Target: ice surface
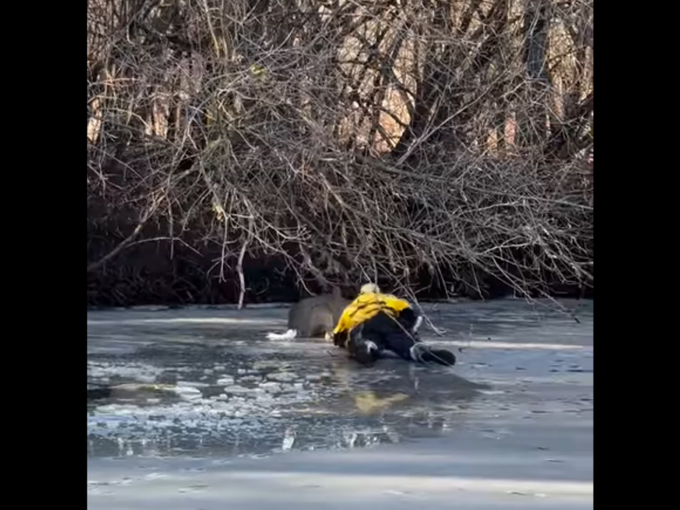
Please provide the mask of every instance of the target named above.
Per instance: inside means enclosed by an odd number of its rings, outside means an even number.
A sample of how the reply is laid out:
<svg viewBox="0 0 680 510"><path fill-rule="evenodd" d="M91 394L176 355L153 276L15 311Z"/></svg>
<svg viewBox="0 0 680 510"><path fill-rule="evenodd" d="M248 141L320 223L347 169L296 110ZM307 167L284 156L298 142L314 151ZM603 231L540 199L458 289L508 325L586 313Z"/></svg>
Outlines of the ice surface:
<svg viewBox="0 0 680 510"><path fill-rule="evenodd" d="M286 327L286 307L263 307L240 312L228 307L212 308L115 310L88 312L88 385L115 384L121 389L105 400L88 402L88 507L107 509L154 508L213 508L266 509L295 504L296 508L344 508L348 503L360 507L400 509L425 504L430 508L592 508L593 376L592 303L581 303L575 313L581 322L552 309L511 299L486 303L430 305L425 308L436 326L447 331L443 338L425 335L425 339L455 349L460 363L452 369L414 366L395 359L382 360L372 369L362 369L347 361L342 352L318 340L270 341L265 333Z"/></svg>

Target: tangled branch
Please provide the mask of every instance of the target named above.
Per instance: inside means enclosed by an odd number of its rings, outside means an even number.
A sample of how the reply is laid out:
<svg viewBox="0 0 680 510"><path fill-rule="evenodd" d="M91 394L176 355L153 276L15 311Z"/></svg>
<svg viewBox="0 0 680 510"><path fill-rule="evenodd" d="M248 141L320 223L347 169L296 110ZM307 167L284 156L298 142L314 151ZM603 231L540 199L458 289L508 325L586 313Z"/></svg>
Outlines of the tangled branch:
<svg viewBox="0 0 680 510"><path fill-rule="evenodd" d="M102 299L104 279L150 280L140 268L172 259L164 278L168 286L194 281L180 301L195 299L198 286L237 281L239 306L258 278L245 276L249 267L277 264L277 271L301 284L356 283L363 279L380 280L392 288L436 287L438 294L462 293L484 295L495 280L525 296L560 288L592 288L592 0L491 0L417 1L236 0L226 3L215 0L94 0L88 4L88 268L98 300L121 301L111 293ZM143 246L150 247L143 261L135 260Z"/></svg>

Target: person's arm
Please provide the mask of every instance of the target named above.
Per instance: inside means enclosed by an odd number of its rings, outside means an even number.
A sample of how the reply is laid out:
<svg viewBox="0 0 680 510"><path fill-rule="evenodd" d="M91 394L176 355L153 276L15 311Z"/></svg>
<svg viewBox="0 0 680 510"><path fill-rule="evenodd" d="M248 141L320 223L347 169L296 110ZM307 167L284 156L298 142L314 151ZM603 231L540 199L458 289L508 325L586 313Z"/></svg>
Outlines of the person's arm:
<svg viewBox="0 0 680 510"><path fill-rule="evenodd" d="M412 333L416 331L416 326L420 317L419 316L414 309L409 306L408 308L405 308L398 313L398 320L408 331Z"/></svg>
<svg viewBox="0 0 680 510"><path fill-rule="evenodd" d="M338 322L332 332L333 337L339 333L348 329L348 325L351 312L352 312L354 303L352 303L347 307L345 308L338 321Z"/></svg>
<svg viewBox="0 0 680 510"><path fill-rule="evenodd" d="M344 347L348 336L348 332L351 324L351 317L357 307L358 297L348 305L343 311L335 327L329 336L329 340L333 341L334 345Z"/></svg>
<svg viewBox="0 0 680 510"><path fill-rule="evenodd" d="M411 333L415 335L418 331L423 321L423 313L421 308L409 304L408 310L410 310L408 319L409 321L409 326Z"/></svg>
<svg viewBox="0 0 680 510"><path fill-rule="evenodd" d="M385 304L394 311L397 319L404 328L411 333L416 333L422 321L421 315L413 308L409 302L392 295L385 295Z"/></svg>

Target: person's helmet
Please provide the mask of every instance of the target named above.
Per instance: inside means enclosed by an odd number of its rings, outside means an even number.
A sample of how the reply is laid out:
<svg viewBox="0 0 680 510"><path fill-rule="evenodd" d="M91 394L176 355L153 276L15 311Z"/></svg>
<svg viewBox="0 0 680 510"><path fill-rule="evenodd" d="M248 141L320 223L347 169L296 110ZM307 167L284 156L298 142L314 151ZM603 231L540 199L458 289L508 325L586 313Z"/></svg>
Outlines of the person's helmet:
<svg viewBox="0 0 680 510"><path fill-rule="evenodd" d="M362 286L359 293L360 295L364 294L375 293L380 293L380 291L379 287L375 284L371 283L369 283L362 285Z"/></svg>

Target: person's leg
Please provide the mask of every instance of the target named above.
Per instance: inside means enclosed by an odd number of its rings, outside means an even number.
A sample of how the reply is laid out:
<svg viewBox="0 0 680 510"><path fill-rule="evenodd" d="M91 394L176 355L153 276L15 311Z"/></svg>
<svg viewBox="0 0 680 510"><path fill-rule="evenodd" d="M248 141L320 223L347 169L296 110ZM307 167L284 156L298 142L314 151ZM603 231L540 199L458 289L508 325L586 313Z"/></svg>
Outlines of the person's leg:
<svg viewBox="0 0 680 510"><path fill-rule="evenodd" d="M410 334L405 327L392 317L381 312L351 331L346 345L351 357L364 364L373 364L378 358L382 350L390 350L402 359L422 363L432 362L446 366L453 366L456 362L456 356L448 350L433 348L423 342L416 336Z"/></svg>
<svg viewBox="0 0 680 510"><path fill-rule="evenodd" d="M372 339L378 343L381 349L389 350L404 360L412 360L410 353L410 349L417 340L413 336L409 334L408 329L396 319L383 312L380 312L363 324L363 337Z"/></svg>
<svg viewBox="0 0 680 510"><path fill-rule="evenodd" d="M434 348L427 344L421 341L417 341L411 348L410 353L412 359L417 362L426 363L435 363L446 366L454 366L457 360L453 352L443 349Z"/></svg>
<svg viewBox="0 0 680 510"><path fill-rule="evenodd" d="M456 356L449 350L434 348L425 343L415 334L410 333L404 324L385 314L381 313L365 324L364 335L370 338L372 333L381 332L381 348L391 351L403 359L423 363L432 362L446 366L453 366L456 362Z"/></svg>

